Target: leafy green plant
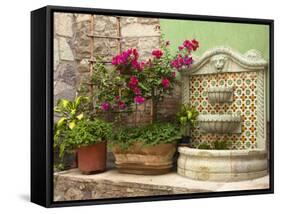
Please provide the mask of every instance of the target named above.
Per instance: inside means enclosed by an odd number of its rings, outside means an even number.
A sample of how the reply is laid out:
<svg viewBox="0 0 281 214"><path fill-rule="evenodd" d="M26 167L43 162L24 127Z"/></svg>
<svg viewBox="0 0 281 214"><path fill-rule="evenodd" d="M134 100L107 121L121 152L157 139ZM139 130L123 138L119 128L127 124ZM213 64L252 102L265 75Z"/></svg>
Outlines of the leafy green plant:
<svg viewBox="0 0 281 214"><path fill-rule="evenodd" d="M77 122L76 126L72 129L66 130L64 138L61 143L61 149L73 150L74 149L84 146L89 146L98 143L106 141L111 138L112 131L112 127L111 124L99 119L89 120L90 119L85 119Z"/></svg>
<svg viewBox="0 0 281 214"><path fill-rule="evenodd" d="M153 123L155 124L151 124L139 127L127 127L118 129L114 132L111 145L118 145L122 150L126 150L132 145L135 143L140 142L147 146L151 146L163 143L170 143L181 138L180 132L177 126L174 125L170 123Z"/></svg>
<svg viewBox="0 0 281 214"><path fill-rule="evenodd" d="M205 143L200 143L202 144L199 144L197 148L200 149L205 149L208 150L213 148L209 145L210 144Z"/></svg>
<svg viewBox="0 0 281 214"><path fill-rule="evenodd" d="M58 100L57 104L54 109L55 115L59 118L57 122L55 123L54 134L54 148L58 147L60 152L60 157L62 157L64 152L64 148L61 144L65 136L65 132L69 130L72 130L76 125L78 121L85 119L86 116L84 112L88 103L88 99L87 97L77 96L74 101L71 101L66 99L62 99Z"/></svg>
<svg viewBox="0 0 281 214"><path fill-rule="evenodd" d="M194 107L189 104L185 104L187 105L182 105L180 110L177 114L178 121L181 127L182 134L185 135L183 136L189 135L190 129L194 127L196 123L196 118L198 117L199 113Z"/></svg>
<svg viewBox="0 0 281 214"><path fill-rule="evenodd" d="M231 143L230 142L222 141L216 141L212 143L210 144L212 145L206 144L208 143L203 143L199 144L197 148L199 149L203 149L218 150L228 150Z"/></svg>
<svg viewBox="0 0 281 214"><path fill-rule="evenodd" d="M217 141L213 142L213 148L216 150L228 150L230 145L230 142L222 141Z"/></svg>

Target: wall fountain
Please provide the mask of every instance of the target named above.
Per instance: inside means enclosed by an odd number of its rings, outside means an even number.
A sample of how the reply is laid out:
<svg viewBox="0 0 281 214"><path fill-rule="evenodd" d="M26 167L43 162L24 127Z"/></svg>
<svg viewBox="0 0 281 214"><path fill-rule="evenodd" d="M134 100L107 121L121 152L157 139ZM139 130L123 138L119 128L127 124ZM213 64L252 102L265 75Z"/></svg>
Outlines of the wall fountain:
<svg viewBox="0 0 281 214"><path fill-rule="evenodd" d="M180 175L197 180L224 181L236 181L256 178L267 175L268 167L266 137L266 81L267 63L257 50L250 50L243 55L229 48L223 47L218 47L206 52L201 58L195 61L191 68L187 71L182 72L183 88L183 104L191 103L200 113L197 120L199 126L192 130L192 147L179 147L178 172ZM202 143L210 144L216 141L220 141L231 142L229 148L224 150L206 149L198 149L198 145Z"/></svg>

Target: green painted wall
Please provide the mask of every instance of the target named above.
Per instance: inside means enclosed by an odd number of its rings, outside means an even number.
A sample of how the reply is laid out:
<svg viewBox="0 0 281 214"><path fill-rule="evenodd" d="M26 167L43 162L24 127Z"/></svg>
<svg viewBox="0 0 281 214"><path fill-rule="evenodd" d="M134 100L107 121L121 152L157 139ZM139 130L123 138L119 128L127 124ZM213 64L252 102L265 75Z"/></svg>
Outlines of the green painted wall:
<svg viewBox="0 0 281 214"><path fill-rule="evenodd" d="M171 48L173 52L175 52L184 39L191 39L196 38L199 42L200 48L196 51L196 55L200 56L207 50L214 47L219 46L228 46L242 53L244 53L251 49L255 49L260 50L264 57L267 61L269 58L269 26L267 25L242 24L234 23L208 22L200 21L176 20L166 19L160 19L161 30L164 35L165 39L171 41ZM267 93L267 97L269 97L269 93ZM267 116L269 113L267 110Z"/></svg>

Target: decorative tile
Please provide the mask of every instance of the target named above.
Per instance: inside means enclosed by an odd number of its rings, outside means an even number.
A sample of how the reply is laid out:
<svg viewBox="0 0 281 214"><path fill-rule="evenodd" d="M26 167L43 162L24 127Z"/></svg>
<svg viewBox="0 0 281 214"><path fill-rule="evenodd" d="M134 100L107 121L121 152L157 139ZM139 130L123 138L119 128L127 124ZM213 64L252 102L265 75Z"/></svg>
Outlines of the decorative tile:
<svg viewBox="0 0 281 214"><path fill-rule="evenodd" d="M201 133L198 127L192 130L192 145L195 146L202 142L210 143L216 141L223 141L232 142L232 148L235 149L256 148L257 130L256 131L257 119L257 112L256 108L257 100L257 72L248 72L244 73L225 73L213 75L198 75L190 77L190 100L192 105L196 107L200 114L204 114L209 113L213 114L226 113L233 113L240 114L242 119L242 134L219 134L215 135L213 134ZM215 104L213 105L208 102L207 91L207 87L216 86L231 86L234 88L233 103Z"/></svg>

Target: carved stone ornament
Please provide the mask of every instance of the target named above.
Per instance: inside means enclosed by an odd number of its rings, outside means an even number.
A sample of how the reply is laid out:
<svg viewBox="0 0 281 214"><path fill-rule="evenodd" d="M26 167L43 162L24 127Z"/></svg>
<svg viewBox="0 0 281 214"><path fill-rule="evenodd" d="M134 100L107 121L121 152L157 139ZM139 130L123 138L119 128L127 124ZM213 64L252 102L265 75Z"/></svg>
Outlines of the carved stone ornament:
<svg viewBox="0 0 281 214"><path fill-rule="evenodd" d="M226 55L222 54L218 55L216 55L211 58L210 61L216 69L218 73L219 72L222 71L222 70L224 67L228 59L228 57Z"/></svg>

